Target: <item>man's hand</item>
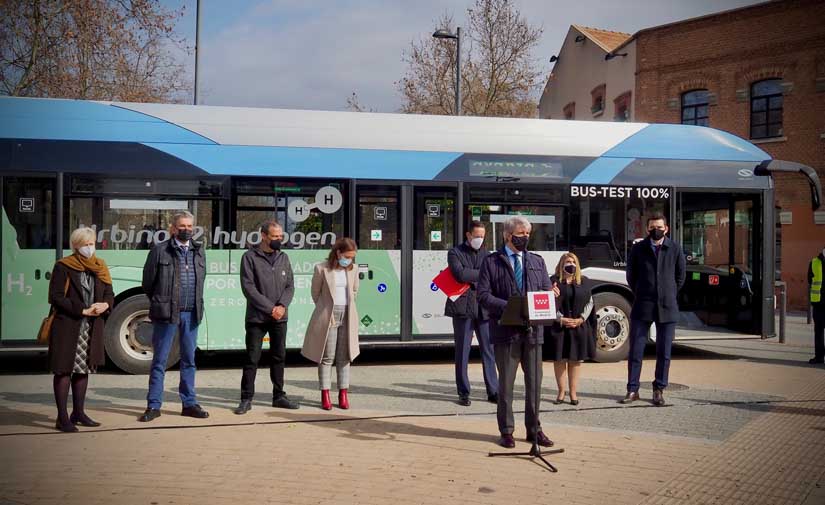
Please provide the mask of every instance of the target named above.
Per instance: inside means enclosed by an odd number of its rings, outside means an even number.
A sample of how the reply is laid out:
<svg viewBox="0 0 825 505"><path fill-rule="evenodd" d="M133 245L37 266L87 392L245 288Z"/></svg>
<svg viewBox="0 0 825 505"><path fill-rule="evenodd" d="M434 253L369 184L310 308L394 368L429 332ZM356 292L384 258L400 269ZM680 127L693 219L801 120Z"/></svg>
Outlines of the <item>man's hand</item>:
<svg viewBox="0 0 825 505"><path fill-rule="evenodd" d="M552 288L552 290L556 298L560 297L560 289L557 283L554 282Z"/></svg>
<svg viewBox="0 0 825 505"><path fill-rule="evenodd" d="M275 306L272 313L272 317L277 320L278 320L282 319L285 314L286 310L286 308L280 305L276 305L278 306Z"/></svg>

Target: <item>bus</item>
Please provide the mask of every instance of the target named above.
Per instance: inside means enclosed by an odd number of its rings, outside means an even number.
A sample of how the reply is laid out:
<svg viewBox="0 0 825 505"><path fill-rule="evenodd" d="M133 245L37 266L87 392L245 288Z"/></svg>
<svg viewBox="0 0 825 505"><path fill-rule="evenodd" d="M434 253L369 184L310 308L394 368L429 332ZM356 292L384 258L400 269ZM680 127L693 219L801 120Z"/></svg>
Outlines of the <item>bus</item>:
<svg viewBox="0 0 825 505"><path fill-rule="evenodd" d="M595 281L597 361L617 361L627 357L631 296L623 271L631 245L646 234L645 216L658 211L668 216L672 235L683 247L690 270L680 298L682 317L677 338L766 337L774 335L774 285L776 273L773 171L794 171L809 179L814 209L818 207L822 188L810 167L775 160L751 143L717 129L682 125L414 115L107 102L0 97L0 171L2 198L0 349L34 349L37 324L48 312L47 291L54 260L69 253L70 231L83 225L96 229L99 255L110 265L116 298L104 332L107 357L124 372L147 373L152 355L148 302L139 285L148 247L168 238L169 217L183 209L196 215L196 239L206 247L205 316L199 335L199 348L208 351L244 349L244 300L239 283L239 261L246 248L260 241L259 222L273 218L284 224L286 251L294 268L296 293L291 307L287 347L299 349L313 307L309 291L312 271L338 236L353 236L358 244L360 334L364 345L449 345L453 328L443 313L445 297L431 281L446 265L447 251L461 240L470 219L485 223L488 249L502 246L501 225L509 215L527 215L534 226L528 248L544 257L551 271L564 251L573 251L582 259L583 273Z"/></svg>

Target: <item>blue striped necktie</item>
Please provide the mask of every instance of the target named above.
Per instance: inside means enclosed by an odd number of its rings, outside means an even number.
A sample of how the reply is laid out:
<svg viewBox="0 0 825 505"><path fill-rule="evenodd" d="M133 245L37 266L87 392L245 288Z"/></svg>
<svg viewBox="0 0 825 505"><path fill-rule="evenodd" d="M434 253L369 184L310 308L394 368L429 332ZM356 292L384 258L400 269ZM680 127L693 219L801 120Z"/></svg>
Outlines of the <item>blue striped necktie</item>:
<svg viewBox="0 0 825 505"><path fill-rule="evenodd" d="M520 259L518 254L513 254L514 264L514 273L517 285L520 292L523 292L523 271Z"/></svg>

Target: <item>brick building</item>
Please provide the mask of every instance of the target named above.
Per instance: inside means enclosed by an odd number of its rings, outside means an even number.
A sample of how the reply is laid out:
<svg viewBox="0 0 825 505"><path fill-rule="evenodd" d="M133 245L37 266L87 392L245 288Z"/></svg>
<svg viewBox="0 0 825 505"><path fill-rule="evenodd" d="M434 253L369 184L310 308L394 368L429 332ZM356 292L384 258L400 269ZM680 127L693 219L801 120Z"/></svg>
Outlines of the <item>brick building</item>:
<svg viewBox="0 0 825 505"><path fill-rule="evenodd" d="M825 14L825 0L778 0L755 5L641 30L613 49L610 54L635 53L635 77L632 120L642 122L698 124L728 131L756 144L774 158L801 163L814 168L825 182ZM809 185L802 176L779 174L777 178L776 204L781 218L781 273L789 288L789 306L803 308L807 302L806 272L809 259L825 247L825 212L811 212ZM553 97L560 103L567 103L567 97ZM550 81L564 79L555 72ZM544 103L544 111L555 109L548 103ZM542 100L551 95L546 89Z"/></svg>
<svg viewBox="0 0 825 505"><path fill-rule="evenodd" d="M825 3L821 0L785 0L765 3L640 31L635 35L637 55L635 115L637 121L672 123L696 121L731 132L756 144L775 158L803 163L816 169L821 180L825 180L825 22ZM825 246L825 224L815 224L807 181L803 177L780 174L777 178L776 204L783 211L781 263L782 278L789 284L789 303L800 308L806 304L806 270L809 259Z"/></svg>

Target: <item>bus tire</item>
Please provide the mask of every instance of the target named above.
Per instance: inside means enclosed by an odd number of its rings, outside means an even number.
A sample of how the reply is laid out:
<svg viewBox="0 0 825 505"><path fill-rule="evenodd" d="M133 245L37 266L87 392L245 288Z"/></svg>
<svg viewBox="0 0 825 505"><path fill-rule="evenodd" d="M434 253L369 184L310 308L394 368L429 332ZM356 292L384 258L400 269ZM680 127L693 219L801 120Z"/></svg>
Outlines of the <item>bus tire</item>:
<svg viewBox="0 0 825 505"><path fill-rule="evenodd" d="M629 338L631 305L627 299L620 294L609 292L593 294L594 307L596 320L595 335L596 340L594 362L617 362L626 359L629 353L630 342Z"/></svg>
<svg viewBox="0 0 825 505"><path fill-rule="evenodd" d="M130 374L148 374L150 370L153 356L152 347L152 326L148 316L149 312L149 299L144 295L136 295L123 300L115 306L105 325L104 334L104 344L107 355L118 368ZM167 369L175 365L179 359L179 343L176 335L166 365Z"/></svg>

